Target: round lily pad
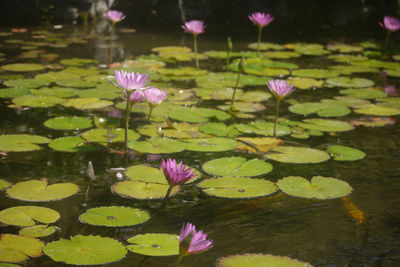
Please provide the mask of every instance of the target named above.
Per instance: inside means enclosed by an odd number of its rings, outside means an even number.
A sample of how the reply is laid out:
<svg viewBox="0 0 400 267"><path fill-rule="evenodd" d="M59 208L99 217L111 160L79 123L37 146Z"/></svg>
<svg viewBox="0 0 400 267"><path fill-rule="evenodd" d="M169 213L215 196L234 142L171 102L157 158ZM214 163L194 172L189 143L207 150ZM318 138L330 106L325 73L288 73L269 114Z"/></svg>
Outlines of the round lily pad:
<svg viewBox="0 0 400 267"><path fill-rule="evenodd" d="M265 154L265 157L269 159L275 160L279 162L288 163L320 163L329 160L330 158L329 154L324 151L306 147L282 146L271 148L270 153Z"/></svg>
<svg viewBox="0 0 400 267"><path fill-rule="evenodd" d="M0 135L0 151L11 151L15 152L28 151L38 150L42 148L36 144L43 144L47 143L51 140L45 137L35 135L15 134L11 134L9 135Z"/></svg>
<svg viewBox="0 0 400 267"><path fill-rule="evenodd" d="M73 107L77 109L84 109L82 110L91 109L99 109L107 107L112 105L113 103L112 101L104 100L94 97L89 97L87 98L72 98L67 100L63 105L66 107Z"/></svg>
<svg viewBox="0 0 400 267"><path fill-rule="evenodd" d="M45 68L43 65L34 63L16 63L12 64L9 64L0 66L3 67L1 68L7 71L20 72L24 72L39 71L44 69Z"/></svg>
<svg viewBox="0 0 400 267"><path fill-rule="evenodd" d="M218 136L234 137L241 134L240 133L237 129L236 131L235 125L230 125L228 126L223 123L203 123L199 128L199 130L207 134L212 134Z"/></svg>
<svg viewBox="0 0 400 267"><path fill-rule="evenodd" d="M70 183L61 183L55 184L48 186L47 181L45 180L30 180L28 181L18 182L6 190L6 194L11 198L12 198L24 201L37 202L44 202L58 200L66 198L78 192L79 188L76 184Z"/></svg>
<svg viewBox="0 0 400 267"><path fill-rule="evenodd" d="M304 115L308 115L317 112L319 116L324 117L341 117L346 115L350 113L351 111L350 109L343 105L334 104L328 103L317 103L308 102L304 103L298 103L293 105L289 107L289 110L294 113Z"/></svg>
<svg viewBox="0 0 400 267"><path fill-rule="evenodd" d="M245 254L241 255L233 255L221 258L218 259L217 266L220 267L240 267L244 266L259 267L267 267L265 266L272 267L313 267L310 264L293 259L288 257L278 256L267 254Z"/></svg>
<svg viewBox="0 0 400 267"><path fill-rule="evenodd" d="M375 104L368 104L364 105L361 105L354 107L354 112L362 114L378 116L389 116L400 115L400 109L392 107L379 105Z"/></svg>
<svg viewBox="0 0 400 267"><path fill-rule="evenodd" d="M337 145L329 145L327 149L327 151L333 158L334 156L334 160L341 161L353 161L363 159L366 155L363 151L353 148L347 146Z"/></svg>
<svg viewBox="0 0 400 267"><path fill-rule="evenodd" d="M92 208L88 210L84 213L79 216L79 220L84 223L87 223L92 225L101 226L115 227L130 226L144 223L151 218L147 211L139 210L141 209L119 206L108 206L106 207L100 207Z"/></svg>
<svg viewBox="0 0 400 267"><path fill-rule="evenodd" d="M147 233L149 234L137 235L126 240L133 245L128 245L127 247L129 251L140 254L150 256L164 256L179 255L179 236L177 235L161 233Z"/></svg>
<svg viewBox="0 0 400 267"><path fill-rule="evenodd" d="M267 196L272 194L277 191L277 186L270 181L262 179L257 179L245 177L238 177L227 176L223 177L205 180L198 184L202 191L209 195L217 197L226 198L254 198Z"/></svg>
<svg viewBox="0 0 400 267"><path fill-rule="evenodd" d="M55 105L64 103L65 100L62 98L54 96L31 95L30 95L24 95L16 97L11 101L18 106L39 107L50 107L55 106Z"/></svg>
<svg viewBox="0 0 400 267"><path fill-rule="evenodd" d="M367 99L372 99L386 96L386 93L375 89L371 89L367 88L365 89L350 89L340 90L339 92L344 95L347 95L353 97Z"/></svg>
<svg viewBox="0 0 400 267"><path fill-rule="evenodd" d="M354 129L354 126L347 122L337 120L321 119L307 119L302 122L298 124L299 127L310 130L315 130L323 132L340 132L349 131Z"/></svg>
<svg viewBox="0 0 400 267"><path fill-rule="evenodd" d="M151 138L150 138L145 141L132 141L128 143L128 147L134 150L144 153L156 154L169 153L174 153L183 151L186 147L185 143L182 142L174 139L163 137L153 137Z"/></svg>
<svg viewBox="0 0 400 267"><path fill-rule="evenodd" d="M9 234L2 234L0 237L0 261L2 262L17 263L25 261L31 258L39 257L43 255L43 251L42 250L45 244L44 242L39 240L35 238L24 236Z"/></svg>
<svg viewBox="0 0 400 267"><path fill-rule="evenodd" d="M238 144L236 140L228 138L218 137L214 137L216 138L208 138L190 139L186 139L181 141L185 143L185 145L186 149L192 151L212 152L223 151L231 150L236 148Z"/></svg>
<svg viewBox="0 0 400 267"><path fill-rule="evenodd" d="M349 75L353 73L378 73L379 71L379 69L365 66L361 66L343 65L333 65L335 66L330 66L330 70L331 69L341 74Z"/></svg>
<svg viewBox="0 0 400 267"><path fill-rule="evenodd" d="M279 44L274 43L260 42L259 47L260 50L283 50L284 48L285 47ZM251 43L247 46L251 49L257 50L258 44L256 43Z"/></svg>
<svg viewBox="0 0 400 267"><path fill-rule="evenodd" d="M49 82L47 81L36 79L11 79L13 80L8 80L4 82L5 85L9 87L23 87L36 88L49 85Z"/></svg>
<svg viewBox="0 0 400 267"><path fill-rule="evenodd" d="M98 84L96 82L92 82L86 81L79 79L69 79L71 80L64 79L66 80L61 80L57 82L57 85L64 87L84 88L86 88L94 87Z"/></svg>
<svg viewBox="0 0 400 267"><path fill-rule="evenodd" d="M96 64L97 62L96 60L84 58L73 58L71 59L64 59L60 61L60 64L71 66L83 66L91 64Z"/></svg>
<svg viewBox="0 0 400 267"><path fill-rule="evenodd" d="M339 76L341 77L336 77L327 79L326 81L326 85L333 87L335 86L340 87L345 87L349 88L353 87L358 88L370 87L374 85L374 82L371 80L363 78L352 78L344 76Z"/></svg>
<svg viewBox="0 0 400 267"><path fill-rule="evenodd" d="M19 235L33 237L45 237L51 235L56 232L56 230L55 226L43 225L32 225L34 226L30 226L23 228L19 231Z"/></svg>
<svg viewBox="0 0 400 267"><path fill-rule="evenodd" d="M285 177L277 181L276 185L278 186L280 190L286 194L297 197L309 198L322 199L329 199L345 197L351 193L353 189L347 182L334 178L320 176L316 176L312 177L311 182L306 179L302 177L296 176L288 176L290 177Z"/></svg>
<svg viewBox="0 0 400 267"><path fill-rule="evenodd" d="M310 78L300 77L294 77L290 79L290 83L294 85L297 88L301 89L320 88L324 85L324 81L322 80L318 80Z"/></svg>
<svg viewBox="0 0 400 267"><path fill-rule="evenodd" d="M93 89L90 89L80 90L75 93L80 97L85 98L97 98L111 100L119 98L123 96L123 94L122 90L118 89L102 88L97 88Z"/></svg>
<svg viewBox="0 0 400 267"><path fill-rule="evenodd" d="M36 222L47 224L56 222L60 218L60 214L56 211L49 208L44 207L32 206L17 206L15 207L11 207L0 211L0 222L8 225L23 226L23 227L27 226L31 226L36 224Z"/></svg>
<svg viewBox="0 0 400 267"><path fill-rule="evenodd" d="M30 94L30 90L29 88L21 87L16 87L14 88L0 89L0 97L3 98L12 98L24 95L26 95Z"/></svg>
<svg viewBox="0 0 400 267"><path fill-rule="evenodd" d="M363 51L363 48L360 46L356 45L352 45L340 43L336 44L328 44L327 49L333 51L338 51L342 53L348 53L359 52Z"/></svg>
<svg viewBox="0 0 400 267"><path fill-rule="evenodd" d="M3 179L0 179L0 190L2 190L10 186L12 184L7 181Z"/></svg>
<svg viewBox="0 0 400 267"><path fill-rule="evenodd" d="M75 265L95 265L111 263L118 261L125 257L127 251L124 245L118 241L109 237L76 235L69 238L71 239L62 239L48 243L43 250L46 255L56 262L62 262Z"/></svg>
<svg viewBox="0 0 400 267"><path fill-rule="evenodd" d="M43 87L45 88L35 89L31 89L30 91L33 95L42 96L51 96L63 98L66 98L75 96L77 89L70 88L66 88L52 87L53 88Z"/></svg>
<svg viewBox="0 0 400 267"><path fill-rule="evenodd" d="M163 184L150 182L146 182L130 180L128 181L124 181L113 184L111 188L113 192L123 197L139 199L159 199L164 198L166 194L169 187L169 184ZM180 190L179 186L175 186L172 190L170 196L174 195Z"/></svg>
<svg viewBox="0 0 400 267"><path fill-rule="evenodd" d="M274 127L274 123L270 122L260 121L254 121L248 124L236 124L236 129L241 132L243 133L250 134L255 134L269 136L273 136ZM291 131L289 127L284 125L278 124L277 127L276 132L278 136L282 136L290 134Z"/></svg>
<svg viewBox="0 0 400 267"><path fill-rule="evenodd" d="M204 171L211 175L220 176L256 176L264 174L270 172L273 168L271 164L262 160L256 159L246 160L246 158L240 157L225 157L222 158L211 160L204 163L202 167Z"/></svg>
<svg viewBox="0 0 400 267"><path fill-rule="evenodd" d="M110 143L115 142L123 142L125 139L125 129L119 128L115 128L117 129L93 129L86 131L82 133L82 137L86 139L89 142ZM136 132L134 131L129 129L128 132L128 140L136 140L141 136Z"/></svg>
<svg viewBox="0 0 400 267"><path fill-rule="evenodd" d="M49 147L57 151L70 152L86 152L98 150L102 147L91 144L88 144L86 140L79 136L65 136L67 137L62 137L54 139L49 143Z"/></svg>
<svg viewBox="0 0 400 267"><path fill-rule="evenodd" d="M301 77L314 78L320 79L327 78L336 77L340 75L339 73L331 70L323 69L300 69L292 71L292 75L295 76Z"/></svg>
<svg viewBox="0 0 400 267"><path fill-rule="evenodd" d="M71 73L61 71L57 72L52 71L50 72L43 73L41 74L37 74L35 77L35 79L42 80L49 82L57 82L62 80L79 79L80 77L79 75Z"/></svg>
<svg viewBox="0 0 400 267"><path fill-rule="evenodd" d="M231 117L229 114L222 111L213 109L205 108L192 108L182 107L178 107L171 110L170 109L169 116L170 118L181 121L192 122L196 123L197 122L206 122L211 118L215 117L219 120L226 120L230 118Z"/></svg>
<svg viewBox="0 0 400 267"><path fill-rule="evenodd" d="M92 119L84 117L78 117L74 116L72 117L58 117L45 121L44 124L47 127L52 129L65 130L76 130L88 128L92 127Z"/></svg>
<svg viewBox="0 0 400 267"><path fill-rule="evenodd" d="M296 58L301 56L302 55L296 52L290 51L267 51L269 52L264 52L263 55L268 58L286 59L291 58Z"/></svg>

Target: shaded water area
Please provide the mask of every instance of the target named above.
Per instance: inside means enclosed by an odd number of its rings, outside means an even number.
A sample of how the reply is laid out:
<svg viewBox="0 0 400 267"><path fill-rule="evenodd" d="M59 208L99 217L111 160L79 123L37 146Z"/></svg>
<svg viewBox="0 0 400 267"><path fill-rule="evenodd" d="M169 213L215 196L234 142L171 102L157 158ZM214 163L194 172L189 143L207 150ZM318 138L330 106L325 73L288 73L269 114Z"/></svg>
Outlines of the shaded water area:
<svg viewBox="0 0 400 267"><path fill-rule="evenodd" d="M179 234L183 222L190 222L205 232L214 242L214 247L203 254L186 256L180 266L215 266L219 258L235 254L258 253L286 256L318 266L400 266L400 129L397 122L400 106L397 96L363 97L356 93L352 97L394 109L394 115L357 113L357 105L349 106L351 113L341 116L319 116L315 113L305 115L289 111L289 107L297 103L313 102L345 95L342 90L366 87L383 93L386 85L399 86L399 69L392 57L381 55L375 43L360 45L364 40L351 40L349 51L329 50L330 40L317 40L308 42L320 43L324 52L317 55L310 55L300 49L294 50L268 35L262 38L279 46L263 52L282 51L299 53L291 58L269 57L273 61L297 64L300 69L326 69L334 65L354 66L354 57L341 62L335 61L333 55L365 56L365 62L375 57L382 64L370 63L362 66L372 69L353 73L338 72L338 76L367 79L370 83L345 86L327 80L335 77L314 77L321 84L317 87L313 84L297 90L280 104L280 118L296 122L317 118L343 121L355 127L347 131L325 130L323 125L314 132L282 120L282 125L289 127L289 131L278 137L284 141L281 145L307 147L325 151L329 145L342 145L362 150L366 154L365 158L353 161L338 161L333 158L319 163L304 164L280 162L266 158L263 153L251 153L237 148L214 152L199 152L187 149L179 153L162 154L163 158L171 157L200 171L201 179L183 186L176 196L171 197L165 210L158 210L161 199L145 200L123 197L111 191L111 186L120 181L112 169L126 167L123 155L117 152L123 149L123 142L104 142L94 151L65 152L54 149L43 143L38 151L2 153L0 164L1 179L14 183L47 177L49 183L72 182L79 186L79 192L65 199L48 202L27 202L8 197L5 190L0 192L0 209L23 205L33 205L52 208L62 215L56 224L61 230L40 240L49 242L77 235L97 235L114 238L127 245L126 239L138 234L155 233ZM79 68L95 70L95 75L100 74L95 86L111 87L100 76L114 75L108 64L157 53L151 51L152 47L169 46L192 46L192 37L175 31L169 34L118 31L111 47L108 32L100 35L90 28L70 26L63 29L30 29L25 33L2 34L0 52L4 54L1 65L16 63L37 63L46 67L42 70L27 72L1 70L0 78L5 82L18 78L31 78L49 71L60 71L72 65L62 63L62 59L81 58L97 60L86 64L77 64ZM319 200L291 196L278 190L272 195L249 199L221 198L206 194L195 184L213 177L203 170L203 164L210 160L238 155L247 159L258 158L273 165L272 172L254 177L275 182L287 176L300 176L309 180L314 176L334 177L348 183L354 190L345 198ZM67 82L63 86L75 88L74 97L89 96L111 101L111 105L98 109L79 109L58 104L48 107L35 107L17 104L12 98L20 96L2 96L0 103L1 120L0 125L1 134L30 134L54 139L69 136L79 136L90 129L74 130L60 130L45 128L44 121L61 116L104 117L117 114L118 127L124 126L124 103L122 90L113 96L96 92L79 95L77 91L88 90L79 84L75 87ZM187 78L165 77L156 69L146 69L153 74L153 85L162 88L171 88L166 102L183 102L178 105L221 109L221 105L229 104L230 95L222 90L217 98L212 92L226 89L209 87L207 93L190 71ZM142 224L126 227L111 227L95 226L78 221L78 217L88 209L102 206L126 206L149 211L150 219ZM223 122L227 125L248 124L259 120L273 122L275 99L271 97L261 101L254 100L246 102L261 103L265 108L235 113L227 120L219 120L213 116L204 122ZM224 38L204 35L198 37L200 51L221 50L222 58L209 57L200 61L201 69L217 73L226 71L224 53L227 44ZM125 258L108 266L175 266L176 256L150 257L128 251ZM140 108L131 113L130 128L136 131L146 125L162 123L166 114L173 123L197 123L171 115L169 109L155 114L151 122L146 119L148 108L139 104ZM160 168L160 158L133 149L128 166L143 164L156 168ZM246 58L255 58L247 44L254 42L255 36L233 38L233 52L247 51ZM167 61L163 69L194 66L194 60L180 61L154 55L143 60ZM64 266L45 255L24 261L23 266ZM88 161L92 162L96 178L89 190L86 206L82 206L87 184L86 172ZM269 95L266 83L254 85L250 82L242 87L242 91L262 91ZM284 67L283 75L275 74L255 76L294 79L294 69ZM358 125L371 117L388 124L374 127ZM261 135L254 132L239 132L236 137L271 137L270 130ZM5 226L0 229L1 233L17 234L21 227ZM93 75L80 74L79 69L74 71L79 80L94 81L84 77ZM128 69L136 71L145 70L144 65L132 65ZM38 56L26 57L26 51L37 51ZM379 73L384 70L394 70L385 78ZM147 140L150 136L140 133L139 141ZM111 64L119 70L123 65ZM188 91L189 97L179 97ZM230 72L235 77L234 65ZM13 88L3 84L2 89ZM170 136L179 140L185 138ZM302 78L314 78L298 75Z"/></svg>

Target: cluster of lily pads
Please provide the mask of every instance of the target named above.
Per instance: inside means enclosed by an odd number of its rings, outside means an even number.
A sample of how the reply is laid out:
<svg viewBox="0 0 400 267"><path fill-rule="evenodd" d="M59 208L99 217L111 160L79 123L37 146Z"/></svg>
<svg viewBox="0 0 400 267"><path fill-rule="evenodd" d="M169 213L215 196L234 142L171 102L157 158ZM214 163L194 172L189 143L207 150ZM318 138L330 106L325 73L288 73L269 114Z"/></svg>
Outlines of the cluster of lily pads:
<svg viewBox="0 0 400 267"><path fill-rule="evenodd" d="M400 98L386 93L384 89L389 83L389 79L396 81L400 74L400 54L382 55L380 44L368 41L357 44L277 43L251 43L246 51L229 53L230 60L226 70L227 51L205 51L197 55L189 47L175 46L154 47L151 54L139 56L113 65L119 69L149 74L151 81L150 85L168 91L166 100L152 109L145 103L133 104L128 134L128 148L135 153L179 157L179 152L207 153L209 160L204 161L189 184L209 197L238 200L271 196L279 191L290 196L322 200L347 197L353 189L346 181L331 177L316 176L312 177L288 176L271 179L268 175L273 169L273 162L288 164L319 164L329 160L344 161L362 160L366 155L363 151L343 144L327 144L317 148L309 147L301 140L350 131L358 127L379 127L394 124L392 116L400 114ZM106 153L121 149L124 140L123 115L125 104L123 91L107 82L116 69L100 67L95 60L86 58L57 59L57 54L47 53L48 49L85 44L89 39L68 38L52 32L32 32L33 41L25 41L7 33L2 33L1 50L18 50L17 61L0 65L0 78L4 80L0 95L7 107L26 114L33 109L50 109L49 116L43 122L43 126L63 133L62 137L9 133L0 134L0 150L6 159L8 153L49 149L64 153L83 153L91 151ZM0 211L0 223L21 228L17 234L2 234L0 241L0 262L17 263L45 254L55 261L79 265L103 264L121 260L129 251L150 256L179 255L179 235L167 233L146 233L127 238L126 244L109 237L78 235L46 243L38 238L57 233L57 222L61 216L58 211L40 206L13 206ZM132 165L125 168L122 181L115 182L110 189L115 195L136 200L163 199L170 186L158 163ZM79 186L70 182L49 184L46 179L33 179L14 183L0 179L0 187L8 198L29 202L59 201L79 192ZM152 218L147 210L123 206L101 206L88 209L79 216L79 221L89 225L121 228L143 224ZM278 120L277 138L273 138L274 128L271 94L267 90L266 84L274 78L285 79L299 89L297 93L308 97L297 99L295 93L289 102L288 113ZM265 254L245 254L223 257L218 260L218 266L252 266L270 261L285 266L310 266L293 259ZM238 155L219 157L212 153L228 151ZM329 90L334 97L320 99L320 92ZM182 186L175 186L169 196L174 197L182 190ZM0 61L11 61L5 53L0 53ZM193 67L195 58L200 61L202 69ZM34 63L22 62L33 59L40 59ZM203 66L213 66L214 71L209 71ZM238 71L242 75L237 83ZM243 56L242 67L238 65ZM234 91L235 99L231 102Z"/></svg>

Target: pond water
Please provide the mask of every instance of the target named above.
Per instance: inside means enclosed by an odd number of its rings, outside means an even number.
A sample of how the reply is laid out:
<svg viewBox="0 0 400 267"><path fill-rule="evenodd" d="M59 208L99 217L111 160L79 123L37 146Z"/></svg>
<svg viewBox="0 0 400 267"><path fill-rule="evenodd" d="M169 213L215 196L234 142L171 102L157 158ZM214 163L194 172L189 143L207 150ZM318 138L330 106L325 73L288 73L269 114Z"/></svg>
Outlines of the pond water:
<svg viewBox="0 0 400 267"><path fill-rule="evenodd" d="M231 96L236 82L239 53L232 55L229 73L222 77L212 73L226 73L226 37L199 35L200 69L209 73L196 71L193 56L190 52L177 53L180 47L164 52L151 51L153 47L180 46L192 47L192 36L175 33L167 34L118 31L111 47L108 33L98 34L93 28L71 27L63 29L29 29L24 33L11 33L9 29L2 29L0 38L1 118L1 136L16 134L36 135L50 139L39 144L40 149L21 148L18 152L13 150L20 141L0 140L1 161L0 178L12 184L0 191L0 208L4 210L13 207L30 205L50 208L59 212L62 217L54 224L61 229L52 235L39 238L46 243L78 235L111 237L128 246L127 239L140 234L155 233L179 234L183 223L190 222L203 231L214 241L214 247L205 253L185 257L180 266L215 266L219 258L237 254L256 253L285 256L317 266L399 266L400 259L400 129L396 121L400 112L400 102L396 93L387 95L384 88L388 85L399 86L400 54L396 54L392 44L389 56L381 54L378 42L363 40L346 44L333 42L279 43L266 35L262 59L257 59L255 50L247 47L255 38L233 38L233 52L244 51L245 60L234 110L229 110ZM258 173L258 166L251 166L242 173L257 173L249 178L267 180L273 183L290 176L299 176L309 180L315 176L331 177L345 182L353 188L343 196L335 183L327 185L328 199L301 197L282 189L248 198L218 197L198 184L218 175L229 163L224 161L205 171L205 163L222 157L242 157L248 160L257 159L272 165L273 169ZM147 189L136 190L131 197L122 197L113 186L122 180L116 176L118 171L128 180L140 177L135 169L129 173L113 169L141 165L160 168L161 158L173 158L200 171L200 179L182 186L181 190L169 200L166 209L158 209L162 199L138 199L137 195ZM167 100L154 110L149 122L147 103L134 104L129 127L140 134L130 141L130 158L127 166L124 158L122 136L117 142L113 127L124 127L124 103L122 90L113 87L102 78L115 73L110 67L151 73L152 85L169 91ZM119 227L94 226L78 219L87 209L104 206L125 206L149 212L150 219L138 225ZM15 183L48 178L48 184L73 183L79 186L79 191L71 196L55 201L24 201L24 195L12 195ZM278 133L282 143L278 144L272 137L272 124L275 112L275 101L265 84L272 78L289 79L298 89L281 103ZM126 257L108 266L175 266L176 256L146 256L129 251ZM45 127L46 120L61 117L77 116L89 118L89 125L76 130ZM324 159L333 144L361 150L366 155L348 159L342 155L335 159L334 153ZM318 149L285 156L275 161L273 149L286 146ZM142 145L151 135L179 140L179 145L156 144L149 150ZM24 266L63 266L46 255L25 260ZM188 144L188 139L216 137L224 139L211 139L211 143L227 142L222 149L208 148L206 138L196 146ZM1 234L18 234L21 227L10 224L0 228ZM93 165L95 178L87 192L88 179L86 173L89 160ZM14 63L34 63L37 70L30 71L22 70ZM71 98L92 97L83 105L72 103ZM66 137L76 137L72 143L54 142ZM236 140L243 138L263 138L264 145L257 145L258 139L246 139L244 143ZM105 130L96 136L87 133L98 127ZM319 187L307 185L300 194ZM107 124L97 122L111 117L115 118ZM170 69L192 67L179 73ZM164 124L166 114L174 127ZM145 171L139 180L151 179ZM0 261L11 261L0 253ZM190 107L209 109L194 112ZM180 146L181 152L167 153ZM231 128L221 130L223 123ZM155 149L168 149L158 154ZM387 77L382 76L381 71L387 71ZM300 103L313 102L308 106ZM223 188L234 186L228 183Z"/></svg>

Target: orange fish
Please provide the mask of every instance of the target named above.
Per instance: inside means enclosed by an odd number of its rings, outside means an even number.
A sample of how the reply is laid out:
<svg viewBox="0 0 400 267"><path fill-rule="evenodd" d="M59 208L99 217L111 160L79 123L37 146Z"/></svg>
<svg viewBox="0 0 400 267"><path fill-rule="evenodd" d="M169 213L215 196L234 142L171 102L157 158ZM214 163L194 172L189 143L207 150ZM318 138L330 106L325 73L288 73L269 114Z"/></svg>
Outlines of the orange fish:
<svg viewBox="0 0 400 267"><path fill-rule="evenodd" d="M362 224L364 221L364 212L359 209L354 205L349 198L345 197L344 197L342 198L341 199L342 203L347 214L355 220L360 224Z"/></svg>

